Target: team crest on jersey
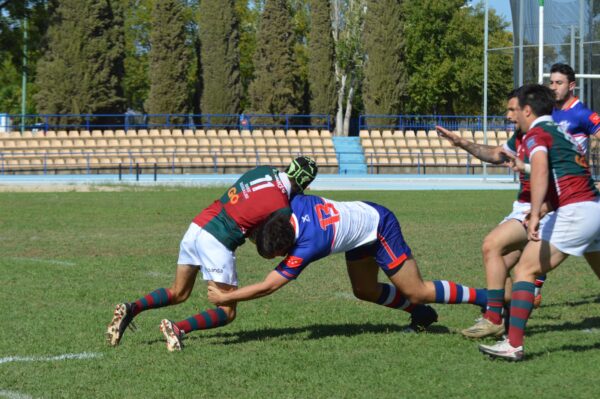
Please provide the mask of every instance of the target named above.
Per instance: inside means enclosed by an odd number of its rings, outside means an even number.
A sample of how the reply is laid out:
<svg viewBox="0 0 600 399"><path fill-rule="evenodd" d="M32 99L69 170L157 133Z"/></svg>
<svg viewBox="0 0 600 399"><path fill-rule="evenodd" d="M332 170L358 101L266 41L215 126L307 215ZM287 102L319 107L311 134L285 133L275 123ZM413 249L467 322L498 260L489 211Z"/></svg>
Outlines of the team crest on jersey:
<svg viewBox="0 0 600 399"><path fill-rule="evenodd" d="M526 145L529 150L531 150L536 144L536 142L534 138L532 138L534 137L530 138L526 141Z"/></svg>
<svg viewBox="0 0 600 399"><path fill-rule="evenodd" d="M285 265L291 268L295 268L300 267L303 261L303 258L298 257L294 256L288 256L284 261Z"/></svg>
<svg viewBox="0 0 600 399"><path fill-rule="evenodd" d="M595 125L600 124L600 115L598 113L594 112L591 116L590 114L589 120Z"/></svg>

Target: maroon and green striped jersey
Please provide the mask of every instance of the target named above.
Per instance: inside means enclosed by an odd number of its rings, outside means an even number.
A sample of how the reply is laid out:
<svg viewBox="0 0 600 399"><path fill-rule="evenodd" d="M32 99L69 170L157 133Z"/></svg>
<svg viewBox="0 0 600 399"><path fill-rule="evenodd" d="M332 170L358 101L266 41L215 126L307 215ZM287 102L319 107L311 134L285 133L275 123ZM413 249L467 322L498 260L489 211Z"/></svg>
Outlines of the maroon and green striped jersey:
<svg viewBox="0 0 600 399"><path fill-rule="evenodd" d="M274 212L283 211L292 214L289 205L289 182L286 182L288 186L283 182L277 169L269 166L260 166L245 173L225 192L223 196L201 212L192 221L210 233L228 248L233 251L245 242L245 237L256 227L263 222Z"/></svg>
<svg viewBox="0 0 600 399"><path fill-rule="evenodd" d="M529 158L526 156L523 144L523 134L519 131L515 131L513 134L503 146L503 148L511 153L523 162L529 163ZM523 172L519 172L519 190L517 196L517 202L531 202L531 197L529 175Z"/></svg>
<svg viewBox="0 0 600 399"><path fill-rule="evenodd" d="M526 157L530 158L538 151L546 151L548 155L549 168L551 187L548 191L547 198L555 209L573 203L595 200L600 194L594 184L585 155L576 140L555 123L550 116L544 116L535 120L532 126L523 139Z"/></svg>

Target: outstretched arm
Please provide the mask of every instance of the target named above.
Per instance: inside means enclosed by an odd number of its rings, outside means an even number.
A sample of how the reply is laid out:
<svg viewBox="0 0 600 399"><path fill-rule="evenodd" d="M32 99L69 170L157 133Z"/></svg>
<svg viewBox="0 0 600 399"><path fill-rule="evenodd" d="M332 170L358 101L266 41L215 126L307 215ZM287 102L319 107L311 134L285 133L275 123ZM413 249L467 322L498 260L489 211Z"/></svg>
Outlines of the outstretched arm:
<svg viewBox="0 0 600 399"><path fill-rule="evenodd" d="M208 300L215 305L226 305L237 302L250 300L266 296L271 294L286 284L290 281L275 271L271 271L266 277L265 280L259 283L243 287L237 290L226 292L221 290L215 286L208 286Z"/></svg>
<svg viewBox="0 0 600 399"><path fill-rule="evenodd" d="M436 126L439 135L448 140L455 146L457 146L465 150L484 162L500 164L506 161L505 156L502 152L502 146L493 146L478 144L468 141L440 126Z"/></svg>

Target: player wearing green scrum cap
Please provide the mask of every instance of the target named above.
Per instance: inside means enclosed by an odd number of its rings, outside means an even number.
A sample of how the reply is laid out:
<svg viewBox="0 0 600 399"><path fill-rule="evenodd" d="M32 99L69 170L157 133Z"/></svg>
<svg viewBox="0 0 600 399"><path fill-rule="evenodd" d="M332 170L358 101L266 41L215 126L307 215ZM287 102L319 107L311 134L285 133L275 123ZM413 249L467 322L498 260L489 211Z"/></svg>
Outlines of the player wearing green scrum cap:
<svg viewBox="0 0 600 399"><path fill-rule="evenodd" d="M303 192L316 176L318 169L313 159L303 156L294 159L284 173L271 166L259 166L243 174L224 194L195 217L190 225L181 242L177 269L174 281L169 288L160 288L135 301L116 305L112 319L107 328L107 341L112 346L118 345L127 327L133 327L133 318L143 311L182 303L190 296L199 270L209 286L215 286L224 291L231 291L237 289L237 279L235 249L243 243L256 227L262 223L274 212L291 212L289 202L294 194ZM183 334L192 331L224 326L234 320L236 315L236 304L209 309L176 323L166 319L161 321L160 328L167 341L168 351L181 350Z"/></svg>

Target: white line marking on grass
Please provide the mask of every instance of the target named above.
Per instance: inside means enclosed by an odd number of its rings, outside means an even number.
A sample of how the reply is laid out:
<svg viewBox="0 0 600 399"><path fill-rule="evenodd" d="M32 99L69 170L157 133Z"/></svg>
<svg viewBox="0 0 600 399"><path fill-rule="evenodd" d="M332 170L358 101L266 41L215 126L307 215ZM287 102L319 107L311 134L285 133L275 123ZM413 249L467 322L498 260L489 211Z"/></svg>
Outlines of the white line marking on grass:
<svg viewBox="0 0 600 399"><path fill-rule="evenodd" d="M0 397L4 397L10 399L33 399L31 396L17 392L13 391L4 390L0 389Z"/></svg>
<svg viewBox="0 0 600 399"><path fill-rule="evenodd" d="M72 262L55 260L51 259L36 258L18 257L10 257L9 260L27 262L32 262L50 264L58 265L63 266L76 266L76 263Z"/></svg>
<svg viewBox="0 0 600 399"><path fill-rule="evenodd" d="M55 356L30 356L26 357L20 356L12 356L8 357L0 358L0 364L8 363L13 362L26 362L49 361L57 361L68 360L72 359L79 360L95 358L101 357L103 355L100 353L96 353L84 352L77 354L66 354Z"/></svg>

